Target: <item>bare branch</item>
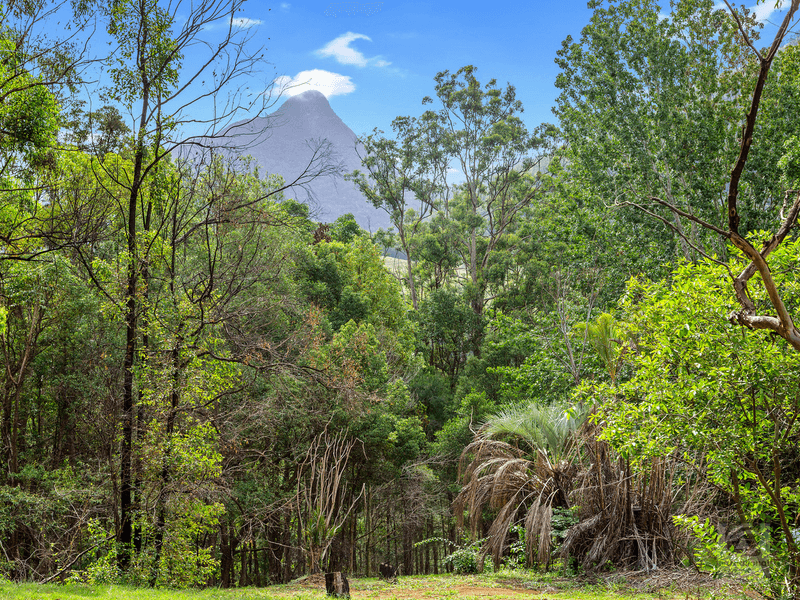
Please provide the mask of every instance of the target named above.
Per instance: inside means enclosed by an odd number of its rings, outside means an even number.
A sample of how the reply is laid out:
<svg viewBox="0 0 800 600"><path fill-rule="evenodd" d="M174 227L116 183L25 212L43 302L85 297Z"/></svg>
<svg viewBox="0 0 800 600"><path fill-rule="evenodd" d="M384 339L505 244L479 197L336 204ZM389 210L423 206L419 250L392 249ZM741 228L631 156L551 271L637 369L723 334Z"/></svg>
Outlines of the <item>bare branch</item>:
<svg viewBox="0 0 800 600"><path fill-rule="evenodd" d="M764 287L778 315L777 320L773 317L758 317L752 314L753 306L748 297L746 303L740 295L740 288L735 287L737 294L737 298L744 307L741 317L736 316L736 321L749 323L755 328L769 329L777 333L791 344L796 350L800 351L800 333L794 325L793 321L779 293L768 264L758 251L745 239L735 233L731 237L731 241L753 262L762 278Z"/></svg>
<svg viewBox="0 0 800 600"><path fill-rule="evenodd" d="M766 57L761 57L758 77L752 97L750 108L747 114L743 131L739 156L731 173L727 199L729 228L731 233L739 235L738 231L740 219L737 204L739 189L739 184L750 150L759 107L763 91L772 62L780 47L797 10L800 6L800 0L792 0L791 5L775 37Z"/></svg>
<svg viewBox="0 0 800 600"><path fill-rule="evenodd" d="M618 206L631 206L652 217L660 221L677 234L694 250L700 255L709 260L726 268L733 279L733 274L727 264L708 254L691 241L680 229L663 217L639 204L631 201L617 203ZM658 201L669 208L673 208L671 204L662 201ZM676 208L676 213L679 214Z"/></svg>

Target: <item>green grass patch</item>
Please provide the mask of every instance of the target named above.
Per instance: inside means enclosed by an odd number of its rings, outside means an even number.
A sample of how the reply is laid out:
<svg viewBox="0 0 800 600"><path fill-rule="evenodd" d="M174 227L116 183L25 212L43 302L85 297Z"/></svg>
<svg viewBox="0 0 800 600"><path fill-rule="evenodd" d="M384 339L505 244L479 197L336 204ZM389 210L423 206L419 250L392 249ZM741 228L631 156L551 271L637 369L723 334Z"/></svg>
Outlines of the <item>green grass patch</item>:
<svg viewBox="0 0 800 600"><path fill-rule="evenodd" d="M670 593L667 589L657 594L638 593L628 588L597 584L580 586L575 580L543 578L532 572L520 571L501 571L489 574L460 576L450 575L401 577L396 584L373 578L350 580L353 599L396 600L457 599L462 600L616 600L674 600L687 598L686 594ZM0 600L83 600L89 598L124 600L318 600L326 598L324 590L308 588L298 584L280 585L263 588L250 588L187 590L146 589L117 585L100 585L92 586L76 584L58 585L18 584L0 584Z"/></svg>

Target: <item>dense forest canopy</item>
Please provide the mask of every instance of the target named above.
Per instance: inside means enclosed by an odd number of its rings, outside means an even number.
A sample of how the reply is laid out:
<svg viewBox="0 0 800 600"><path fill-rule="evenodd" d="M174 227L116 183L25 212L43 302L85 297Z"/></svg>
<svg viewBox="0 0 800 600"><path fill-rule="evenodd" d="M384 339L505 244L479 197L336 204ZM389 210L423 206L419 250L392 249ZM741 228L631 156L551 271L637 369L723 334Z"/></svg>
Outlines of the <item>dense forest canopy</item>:
<svg viewBox="0 0 800 600"><path fill-rule="evenodd" d="M263 60L251 37L232 26L242 0L210 0L189 4L144 0L52 4L10 1L0 7L0 353L0 580L113 582L165 587L269 585L323 570L374 575L380 563L390 563L406 574L501 567L654 569L682 563L736 573L766 597L800 597L800 363L797 215L800 211L800 47L789 40L799 1L793 0L774 40L762 49L754 13L710 1L595 0L590 23L558 52L556 124L527 129L514 85L481 80L473 65L436 75L417 115L397 116L389 133L377 129L361 138L362 170L344 174L393 225L370 236L347 214L332 223L313 222L305 205L288 198L282 173L260 173L247 158L218 155L212 141L231 120L263 113L268 98L247 99L238 82ZM89 53L98 26L114 48L106 57ZM317 157L303 177L330 176L336 168ZM48 34L56 17L70 22L60 37Z"/></svg>

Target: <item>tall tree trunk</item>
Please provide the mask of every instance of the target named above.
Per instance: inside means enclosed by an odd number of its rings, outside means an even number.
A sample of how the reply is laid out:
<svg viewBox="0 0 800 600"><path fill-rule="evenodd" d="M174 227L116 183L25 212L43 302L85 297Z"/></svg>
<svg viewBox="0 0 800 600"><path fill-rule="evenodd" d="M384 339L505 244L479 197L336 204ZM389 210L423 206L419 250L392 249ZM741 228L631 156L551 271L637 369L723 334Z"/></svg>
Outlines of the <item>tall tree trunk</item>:
<svg viewBox="0 0 800 600"><path fill-rule="evenodd" d="M123 366L122 428L123 432L120 456L120 528L118 540L120 547L118 557L119 566L123 571L128 569L130 561L130 546L132 539L132 479L131 474L134 399L133 394L133 369L136 350L137 326L137 290L138 268L136 261L136 202L139 190L132 190L129 204L128 227L128 241L129 261L127 277L125 322L126 326L126 343ZM137 155L137 165L141 170L141 157Z"/></svg>
<svg viewBox="0 0 800 600"><path fill-rule="evenodd" d="M372 542L372 491L371 487L368 487L365 499L365 516L366 538L363 562L365 570L364 576L368 577L372 576L371 552Z"/></svg>
<svg viewBox="0 0 800 600"><path fill-rule="evenodd" d="M128 254L127 283L125 295L125 306L126 344L123 365L123 387L122 414L123 436L120 457L120 530L118 536L120 547L118 558L119 567L126 571L130 562L130 548L132 540L132 452L134 407L133 372L138 332L138 307L137 291L140 269L137 245L137 209L143 178L143 167L145 151L145 138L150 102L149 94L150 90L146 72L141 72L143 91L139 126L135 146L134 165L128 202L127 229L126 233ZM145 32L140 48L144 47L149 41ZM144 15L140 15L140 28L145 21Z"/></svg>
<svg viewBox="0 0 800 600"><path fill-rule="evenodd" d="M242 543L240 550L240 565L241 567L239 581L239 587L245 587L248 585L249 581L247 573L247 558L248 552L246 543Z"/></svg>
<svg viewBox="0 0 800 600"><path fill-rule="evenodd" d="M415 312L418 308L418 300L413 273L413 265L408 244L406 240L405 231L405 227L400 227L399 232L403 249L406 256L407 276L412 305Z"/></svg>
<svg viewBox="0 0 800 600"><path fill-rule="evenodd" d="M438 564L439 558L439 542L435 542L432 549L433 565L433 575L439 575L439 568ZM433 517L430 526L430 534L432 538L434 534L434 528Z"/></svg>

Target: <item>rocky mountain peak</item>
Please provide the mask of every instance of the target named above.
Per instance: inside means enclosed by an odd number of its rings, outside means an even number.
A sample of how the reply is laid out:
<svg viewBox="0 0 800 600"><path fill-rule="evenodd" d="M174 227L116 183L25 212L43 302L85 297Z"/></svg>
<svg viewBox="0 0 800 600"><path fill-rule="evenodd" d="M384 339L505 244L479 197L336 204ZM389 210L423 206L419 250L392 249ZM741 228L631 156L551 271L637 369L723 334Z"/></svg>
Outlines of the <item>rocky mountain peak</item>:
<svg viewBox="0 0 800 600"><path fill-rule="evenodd" d="M286 99L280 107L268 116L233 124L216 143L235 155L250 155L261 168L263 173L282 175L287 182L293 181L301 175L312 159L312 149L323 140L330 144L330 160L340 165L342 174L362 168L356 145L357 136L336 114L323 94L315 90L309 90ZM308 203L315 219L325 222L331 222L343 214L352 213L361 226L372 231L389 225L387 214L373 207L354 185L340 177L324 176L288 191L286 195Z"/></svg>
<svg viewBox="0 0 800 600"><path fill-rule="evenodd" d="M318 113L325 112L333 112L326 96L317 90L308 90L299 94L287 98L278 111L283 113L292 112L298 112L309 113L314 112Z"/></svg>

